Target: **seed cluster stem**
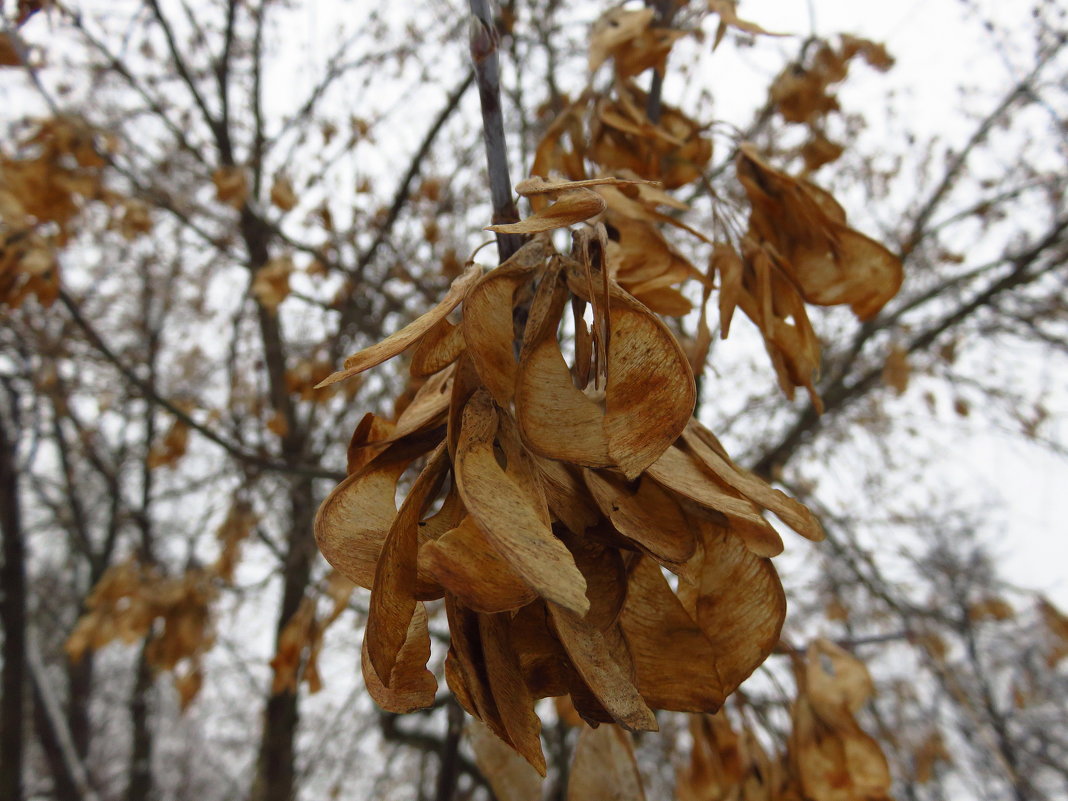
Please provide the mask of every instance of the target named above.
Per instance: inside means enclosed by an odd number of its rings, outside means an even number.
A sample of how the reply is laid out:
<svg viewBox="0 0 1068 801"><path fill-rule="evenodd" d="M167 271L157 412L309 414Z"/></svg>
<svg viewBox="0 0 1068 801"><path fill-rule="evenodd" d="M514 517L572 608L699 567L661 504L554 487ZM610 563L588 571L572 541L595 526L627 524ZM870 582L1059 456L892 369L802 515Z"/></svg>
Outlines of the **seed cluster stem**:
<svg viewBox="0 0 1068 801"><path fill-rule="evenodd" d="M470 46L480 98L483 122L483 131L493 212L493 224L511 223L519 221L518 212L514 201L508 166L500 91L499 46L499 33L492 13L490 0L469 0L472 17ZM516 252L526 239L522 235L497 233L499 261L503 262Z"/></svg>

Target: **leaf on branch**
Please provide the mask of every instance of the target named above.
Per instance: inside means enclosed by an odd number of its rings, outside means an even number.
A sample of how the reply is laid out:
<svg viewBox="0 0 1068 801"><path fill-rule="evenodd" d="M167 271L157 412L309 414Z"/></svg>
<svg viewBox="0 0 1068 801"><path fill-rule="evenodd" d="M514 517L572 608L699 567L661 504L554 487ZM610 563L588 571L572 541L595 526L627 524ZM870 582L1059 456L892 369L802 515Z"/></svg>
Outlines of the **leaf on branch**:
<svg viewBox="0 0 1068 801"><path fill-rule="evenodd" d="M275 178L270 191L271 202L283 212L287 212L293 209L299 202L291 182L289 178L283 174L279 174Z"/></svg>
<svg viewBox="0 0 1068 801"><path fill-rule="evenodd" d="M250 292L262 306L273 313L289 294L290 290L290 276L294 269L292 259L286 256L272 259L256 271L250 288Z"/></svg>
<svg viewBox="0 0 1068 801"><path fill-rule="evenodd" d="M16 46L11 34L4 32L0 32L0 67L18 67L22 65L22 61L20 57Z"/></svg>
<svg viewBox="0 0 1068 801"><path fill-rule="evenodd" d="M600 17L594 24L590 36L588 65L590 73L594 72L609 58L630 42L644 34L649 28L655 16L655 10L649 7L631 10L620 8L611 9Z"/></svg>
<svg viewBox="0 0 1068 801"><path fill-rule="evenodd" d="M737 163L738 175L751 201L750 234L756 243L768 243L782 258L780 268L799 289L806 301L821 305L849 304L860 320L871 319L897 292L903 280L902 263L883 246L845 225L844 218L829 212L828 202L819 190L770 167L759 158L751 145L741 145Z"/></svg>
<svg viewBox="0 0 1068 801"><path fill-rule="evenodd" d="M216 200L237 209L242 208L248 199L249 192L248 175L244 168L237 166L221 166L212 173L212 180L216 189Z"/></svg>

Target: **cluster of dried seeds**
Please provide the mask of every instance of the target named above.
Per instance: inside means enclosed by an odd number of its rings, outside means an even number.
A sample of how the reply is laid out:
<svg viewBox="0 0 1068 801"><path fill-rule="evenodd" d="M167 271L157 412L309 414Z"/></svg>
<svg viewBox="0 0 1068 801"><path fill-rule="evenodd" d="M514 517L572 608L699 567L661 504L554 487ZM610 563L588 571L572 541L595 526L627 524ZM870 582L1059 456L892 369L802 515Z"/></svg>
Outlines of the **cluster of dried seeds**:
<svg viewBox="0 0 1068 801"><path fill-rule="evenodd" d="M718 198L713 238L678 219L686 206L664 191L700 181L713 148L704 128L665 104L650 117L648 98L630 79L647 68L662 69L677 34L655 27L647 10L614 10L593 30L591 69L611 59L616 79L604 95L588 91L558 114L537 148L531 177L516 187L534 209L531 217L488 229L531 238L511 259L487 273L471 263L436 307L380 343L354 355L320 386L346 379L408 350L412 377L423 382L395 421L365 415L349 445L349 476L322 502L315 529L321 551L341 575L372 591L362 659L366 686L382 708L400 713L432 704L437 682L426 666L430 651L428 603L442 599L452 642L444 665L447 684L464 708L544 774L536 699L566 696L587 723L611 722L631 730L656 729L655 709L713 713L776 646L786 610L783 592L770 558L783 551L781 537L764 516L769 511L806 538L819 540L823 531L807 508L734 463L712 433L692 417L696 399L694 371L702 368L712 336L703 313L717 282L723 337L737 306L760 328L785 392L806 386L814 399L819 350L805 304L849 304L861 319L877 313L901 284L900 263L884 248L851 228L830 194L768 166L749 145L738 146L737 173L751 203L747 226ZM682 316L693 308L678 286L692 277L703 284L702 321L688 353L657 315ZM698 271L664 236L664 225L687 232L711 248L709 272ZM725 1L711 4L725 26L761 34ZM574 225L569 253L557 252L547 232ZM398 510L398 487L407 491Z"/></svg>
<svg viewBox="0 0 1068 801"><path fill-rule="evenodd" d="M447 683L466 709L543 771L535 699L569 694L578 712L590 722L615 722L629 729L656 729L653 709L713 712L776 645L786 606L777 576L768 558L782 551L782 539L761 513L769 509L806 537L820 538L820 526L806 508L733 463L712 434L691 417L695 400L694 378L682 349L664 324L613 280L605 266L605 236L579 231L571 255L556 253L546 236L531 240L511 260L485 275L474 265L458 278L441 304L390 338L352 357L332 381L352 375L410 348L415 372L430 375L405 411L392 423L367 415L349 445L351 475L324 500L315 528L321 551L343 575L372 591L363 660L366 683L381 706L400 713L432 703L436 684L425 666L431 647L424 602L443 598L452 641L446 665ZM569 309L576 329L572 363L567 363L557 334ZM398 511L393 500L402 476L413 465L421 467ZM527 322L516 337L515 308L528 303ZM462 302L462 322L454 327L447 315ZM584 324L585 306L592 307L592 326Z"/></svg>

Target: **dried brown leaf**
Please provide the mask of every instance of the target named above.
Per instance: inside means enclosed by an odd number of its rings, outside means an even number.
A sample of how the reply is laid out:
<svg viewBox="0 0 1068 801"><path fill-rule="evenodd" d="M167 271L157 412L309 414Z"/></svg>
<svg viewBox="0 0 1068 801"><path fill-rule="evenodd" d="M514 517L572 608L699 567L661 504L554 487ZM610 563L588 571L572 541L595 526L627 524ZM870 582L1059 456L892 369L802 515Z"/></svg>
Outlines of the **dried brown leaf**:
<svg viewBox="0 0 1068 801"><path fill-rule="evenodd" d="M479 615L468 609L452 596L446 595L445 606L449 627L451 644L446 660L446 678L451 689L468 712L487 725L496 736L514 748L514 744L504 724L492 690L483 649L479 619Z"/></svg>
<svg viewBox="0 0 1068 801"><path fill-rule="evenodd" d="M589 491L603 513L620 533L637 544L639 548L661 561L680 564L693 556L696 544L693 528L670 493L648 478L639 478L636 486L631 488L623 480L608 473L585 470L584 477Z"/></svg>
<svg viewBox="0 0 1068 801"><path fill-rule="evenodd" d="M716 651L708 638L672 591L660 569L652 560L644 558L631 570L627 600L621 616L621 625L629 643L636 669L639 691L653 708L693 712L713 712L721 706L728 692L716 669L718 660L730 657Z"/></svg>
<svg viewBox="0 0 1068 801"><path fill-rule="evenodd" d="M536 770L510 747L497 737L485 726L477 721L471 721L467 727L467 733L479 769L488 782L498 801L541 801L543 780Z"/></svg>
<svg viewBox="0 0 1068 801"><path fill-rule="evenodd" d="M218 168L213 172L212 179L216 189L216 199L239 210L245 203L249 195L248 177L245 169L237 166L223 166Z"/></svg>
<svg viewBox="0 0 1068 801"><path fill-rule="evenodd" d="M437 373L453 363L463 351L466 345L462 326L451 324L448 319L442 318L417 342L412 354L410 368L411 375L422 377Z"/></svg>
<svg viewBox="0 0 1068 801"><path fill-rule="evenodd" d="M612 313L604 426L610 456L628 478L634 478L660 457L683 430L695 407L696 393L694 378L684 352L666 326L643 306L621 290L613 290L611 301Z"/></svg>
<svg viewBox="0 0 1068 801"><path fill-rule="evenodd" d="M898 396L902 395L907 389L910 376L910 369L907 350L899 345L893 345L884 364L882 375L883 383L893 389Z"/></svg>
<svg viewBox="0 0 1068 801"><path fill-rule="evenodd" d="M681 496L689 499L700 506L726 516L730 523L731 530L758 556L775 556L783 551L782 539L751 502L732 493L692 456L673 444L647 469L646 473L663 486Z"/></svg>
<svg viewBox="0 0 1068 801"><path fill-rule="evenodd" d="M276 176L272 185L270 193L271 202L284 212L289 211L297 205L298 199L293 188L292 181L286 176L281 174Z"/></svg>
<svg viewBox="0 0 1068 801"><path fill-rule="evenodd" d="M504 726L517 752L525 758L541 776L545 776L546 764L540 741L541 724L534 708L535 701L526 685L512 640L508 614L486 615L479 615L479 627L489 684Z"/></svg>
<svg viewBox="0 0 1068 801"><path fill-rule="evenodd" d="M357 472L347 477L322 501L315 520L314 532L320 551L332 566L357 585L368 589L372 587L382 546L397 514L395 502L397 483L402 473L412 461L435 447L442 437L438 434L421 435L393 444Z"/></svg>
<svg viewBox="0 0 1068 801"><path fill-rule="evenodd" d="M761 507L773 512L798 533L814 542L822 540L825 534L818 520L806 506L771 486L754 474L734 463L711 432L694 419L683 433L683 438L692 453L721 481Z"/></svg>
<svg viewBox="0 0 1068 801"><path fill-rule="evenodd" d="M874 693L874 683L865 665L858 659L837 645L823 638L818 638L808 645L805 674L805 693L814 713L827 724L848 728L854 716L867 702Z"/></svg>
<svg viewBox="0 0 1068 801"><path fill-rule="evenodd" d="M708 4L709 10L719 15L720 23L716 36L714 46L718 46L728 27L733 27L750 34L759 35L782 36L786 34L771 33L755 23L739 18L736 11L737 0L709 0Z"/></svg>
<svg viewBox="0 0 1068 801"><path fill-rule="evenodd" d="M574 533L582 533L598 521L600 514L577 472L564 463L556 460L536 456L535 461L539 472L540 480L550 512L567 528Z"/></svg>
<svg viewBox="0 0 1068 801"><path fill-rule="evenodd" d="M390 677L394 663L405 640L416 605L418 531L422 512L440 487L449 465L445 444L441 442L429 457L427 463L414 482L391 525L383 546L376 569L364 640L375 672L387 687L391 687Z"/></svg>
<svg viewBox="0 0 1068 801"><path fill-rule="evenodd" d="M725 695L730 694L765 660L777 643L786 614L786 598L776 571L770 560L756 556L737 537L704 525L704 552L695 606L695 620L711 643L717 656L714 671Z"/></svg>
<svg viewBox="0 0 1068 801"><path fill-rule="evenodd" d="M479 377L502 408L510 406L515 389L517 369L512 312L515 293L532 279L536 271L543 266L550 253L549 243L544 238L535 238L523 246L508 261L489 273L472 288L464 302L463 334Z"/></svg>
<svg viewBox="0 0 1068 801"><path fill-rule="evenodd" d="M860 320L871 319L897 292L903 280L902 262L882 245L850 228L829 211L829 202L811 184L797 180L763 162L752 145L743 143L739 149L737 172L751 202L750 233L758 244L768 242L783 259L779 265L808 302L824 305L849 304Z"/></svg>
<svg viewBox="0 0 1068 801"><path fill-rule="evenodd" d="M536 300L545 299L544 310L535 309L533 303L517 375L515 395L517 422L524 441L535 453L550 458L588 466L607 466L612 464L604 428L604 415L599 405L575 386L558 344L556 333L559 317L566 299L566 288L555 271L549 271L542 279Z"/></svg>
<svg viewBox="0 0 1068 801"><path fill-rule="evenodd" d="M572 190L600 186L635 186L640 185L652 188L656 182L639 179L629 179L609 176L590 179L573 180L553 179L548 179L538 175L534 175L517 183L514 190L522 196L562 194Z"/></svg>
<svg viewBox="0 0 1068 801"><path fill-rule="evenodd" d="M631 10L616 8L605 13L594 23L591 33L589 47L589 72L594 72L622 46L644 33L649 27L655 15L654 9L646 8Z"/></svg>

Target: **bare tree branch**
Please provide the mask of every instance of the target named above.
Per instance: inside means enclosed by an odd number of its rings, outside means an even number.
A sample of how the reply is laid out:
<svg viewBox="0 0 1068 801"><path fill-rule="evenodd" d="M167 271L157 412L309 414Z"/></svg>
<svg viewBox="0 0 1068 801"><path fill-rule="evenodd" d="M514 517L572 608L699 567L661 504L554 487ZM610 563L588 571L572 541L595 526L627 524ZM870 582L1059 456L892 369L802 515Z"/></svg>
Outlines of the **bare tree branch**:
<svg viewBox="0 0 1068 801"><path fill-rule="evenodd" d="M78 303L65 290L61 290L59 298L75 322L85 335L89 343L133 385L137 387L146 399L159 406L189 427L220 447L236 459L262 469L316 478L325 478L338 481L344 478L344 474L315 466L277 462L245 451L227 440L207 426L200 423L172 401L156 393L150 385L123 362L105 342L81 312Z"/></svg>

